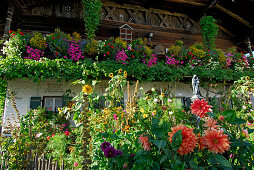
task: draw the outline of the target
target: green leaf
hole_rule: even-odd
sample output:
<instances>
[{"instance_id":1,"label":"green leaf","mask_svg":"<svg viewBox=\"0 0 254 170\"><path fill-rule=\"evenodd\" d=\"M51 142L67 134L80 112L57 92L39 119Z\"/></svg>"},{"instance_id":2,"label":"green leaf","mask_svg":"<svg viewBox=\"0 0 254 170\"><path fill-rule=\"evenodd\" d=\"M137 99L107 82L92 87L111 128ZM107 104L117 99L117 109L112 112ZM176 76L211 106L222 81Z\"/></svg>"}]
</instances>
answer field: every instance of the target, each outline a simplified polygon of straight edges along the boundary
<instances>
[{"instance_id":1,"label":"green leaf","mask_svg":"<svg viewBox=\"0 0 254 170\"><path fill-rule=\"evenodd\" d=\"M242 124L246 123L246 120L239 118L235 118L234 121L231 122L231 124Z\"/></svg>"},{"instance_id":2,"label":"green leaf","mask_svg":"<svg viewBox=\"0 0 254 170\"><path fill-rule=\"evenodd\" d=\"M79 111L81 109L82 105L81 101L80 103L79 101L75 106L74 112L75 111Z\"/></svg>"},{"instance_id":3,"label":"green leaf","mask_svg":"<svg viewBox=\"0 0 254 170\"><path fill-rule=\"evenodd\" d=\"M73 120L77 120L78 116L79 118L80 113L78 112L76 112L73 117Z\"/></svg>"},{"instance_id":4,"label":"green leaf","mask_svg":"<svg viewBox=\"0 0 254 170\"><path fill-rule=\"evenodd\" d=\"M232 168L231 163L223 156L219 154L216 154L215 157L218 162L219 163L223 166L225 167Z\"/></svg>"},{"instance_id":5,"label":"green leaf","mask_svg":"<svg viewBox=\"0 0 254 170\"><path fill-rule=\"evenodd\" d=\"M166 145L166 141L162 140L152 140L152 143L156 146L158 147L159 151L165 147Z\"/></svg>"},{"instance_id":6,"label":"green leaf","mask_svg":"<svg viewBox=\"0 0 254 170\"><path fill-rule=\"evenodd\" d=\"M160 164L164 162L169 158L165 155L160 161Z\"/></svg>"},{"instance_id":7,"label":"green leaf","mask_svg":"<svg viewBox=\"0 0 254 170\"><path fill-rule=\"evenodd\" d=\"M226 120L230 123L234 121L236 117L236 113L235 110L227 110L223 112L222 115L226 116L225 119Z\"/></svg>"},{"instance_id":8,"label":"green leaf","mask_svg":"<svg viewBox=\"0 0 254 170\"><path fill-rule=\"evenodd\" d=\"M210 154L209 159L208 157L208 161L212 164L218 164L218 163L227 168L232 168L232 166L230 162L223 156L219 154Z\"/></svg>"},{"instance_id":9,"label":"green leaf","mask_svg":"<svg viewBox=\"0 0 254 170\"><path fill-rule=\"evenodd\" d=\"M182 130L177 131L175 134L174 134L172 138L172 142L171 146L172 146L174 151L177 151L181 145L182 141L182 133L181 135Z\"/></svg>"}]
</instances>

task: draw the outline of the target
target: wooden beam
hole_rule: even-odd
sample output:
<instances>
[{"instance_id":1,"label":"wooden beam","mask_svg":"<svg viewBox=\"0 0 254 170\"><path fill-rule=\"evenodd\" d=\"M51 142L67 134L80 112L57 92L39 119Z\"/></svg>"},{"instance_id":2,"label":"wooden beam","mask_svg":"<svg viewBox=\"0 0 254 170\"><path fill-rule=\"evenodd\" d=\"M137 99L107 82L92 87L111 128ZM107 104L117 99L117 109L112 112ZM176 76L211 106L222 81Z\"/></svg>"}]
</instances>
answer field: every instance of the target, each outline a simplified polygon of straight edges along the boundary
<instances>
[{"instance_id":1,"label":"wooden beam","mask_svg":"<svg viewBox=\"0 0 254 170\"><path fill-rule=\"evenodd\" d=\"M236 37L236 35L230 32L230 31L223 27L217 24L216 24L219 28L221 30L229 35L234 38Z\"/></svg>"},{"instance_id":2,"label":"wooden beam","mask_svg":"<svg viewBox=\"0 0 254 170\"><path fill-rule=\"evenodd\" d=\"M198 6L207 6L205 4L193 1L185 0L164 0L167 2L179 3L191 5Z\"/></svg>"},{"instance_id":3,"label":"wooden beam","mask_svg":"<svg viewBox=\"0 0 254 170\"><path fill-rule=\"evenodd\" d=\"M223 12L229 15L237 20L243 24L250 28L252 28L252 27L249 22L248 22L239 16L228 10L221 6L222 5L217 4L214 6Z\"/></svg>"}]
</instances>

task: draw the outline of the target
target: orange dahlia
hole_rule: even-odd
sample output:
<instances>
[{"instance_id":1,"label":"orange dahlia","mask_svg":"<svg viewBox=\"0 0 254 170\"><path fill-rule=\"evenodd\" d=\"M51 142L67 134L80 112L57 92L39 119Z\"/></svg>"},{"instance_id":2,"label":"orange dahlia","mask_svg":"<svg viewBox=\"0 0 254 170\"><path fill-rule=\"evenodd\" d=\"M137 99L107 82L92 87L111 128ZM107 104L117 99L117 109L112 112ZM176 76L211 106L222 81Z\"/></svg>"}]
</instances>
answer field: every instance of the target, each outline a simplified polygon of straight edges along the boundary
<instances>
[{"instance_id":1,"label":"orange dahlia","mask_svg":"<svg viewBox=\"0 0 254 170\"><path fill-rule=\"evenodd\" d=\"M198 143L198 139L196 135L193 133L193 129L186 127L182 125L177 125L179 126L172 127L171 130L173 131L168 133L169 137L169 141L172 142L172 138L175 133L179 130L182 130L181 135L182 133L182 142L180 148L176 151L181 155L187 154L191 152L192 152Z\"/></svg>"},{"instance_id":2,"label":"orange dahlia","mask_svg":"<svg viewBox=\"0 0 254 170\"><path fill-rule=\"evenodd\" d=\"M209 129L214 128L212 129L216 129L221 126L217 125L217 121L212 118L208 117L210 118L206 118L205 121L206 122L203 126Z\"/></svg>"},{"instance_id":3,"label":"orange dahlia","mask_svg":"<svg viewBox=\"0 0 254 170\"><path fill-rule=\"evenodd\" d=\"M205 141L203 137L202 137L200 133L198 135L198 142L199 148L197 149L202 150L203 150L205 146Z\"/></svg>"},{"instance_id":4,"label":"orange dahlia","mask_svg":"<svg viewBox=\"0 0 254 170\"><path fill-rule=\"evenodd\" d=\"M230 141L229 143L228 135L224 134L223 130L219 130L211 129L212 130L205 131L205 135L203 136L205 143L205 144L209 151L210 151L217 154L218 153L222 153L229 150L230 146Z\"/></svg>"},{"instance_id":5,"label":"orange dahlia","mask_svg":"<svg viewBox=\"0 0 254 170\"><path fill-rule=\"evenodd\" d=\"M144 150L149 151L151 150L150 146L150 142L149 141L148 136L142 136L145 134L142 134L139 138L139 142L140 142Z\"/></svg>"},{"instance_id":6,"label":"orange dahlia","mask_svg":"<svg viewBox=\"0 0 254 170\"><path fill-rule=\"evenodd\" d=\"M210 112L210 108L212 108L212 106L208 105L208 102L203 99L202 100L198 99L197 100L193 100L195 101L191 104L191 107L192 113L200 117L201 118L207 116L206 113Z\"/></svg>"}]
</instances>

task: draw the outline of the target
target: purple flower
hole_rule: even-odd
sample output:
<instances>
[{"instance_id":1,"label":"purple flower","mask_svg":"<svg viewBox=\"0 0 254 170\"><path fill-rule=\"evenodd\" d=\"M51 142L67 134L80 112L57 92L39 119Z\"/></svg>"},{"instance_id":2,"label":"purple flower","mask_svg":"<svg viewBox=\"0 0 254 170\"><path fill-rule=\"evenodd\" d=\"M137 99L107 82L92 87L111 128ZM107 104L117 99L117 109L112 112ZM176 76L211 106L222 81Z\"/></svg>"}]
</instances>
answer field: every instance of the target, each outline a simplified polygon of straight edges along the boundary
<instances>
[{"instance_id":1,"label":"purple flower","mask_svg":"<svg viewBox=\"0 0 254 170\"><path fill-rule=\"evenodd\" d=\"M119 155L123 156L123 152L121 150L117 150L117 157Z\"/></svg>"},{"instance_id":2,"label":"purple flower","mask_svg":"<svg viewBox=\"0 0 254 170\"><path fill-rule=\"evenodd\" d=\"M105 152L105 150L109 147L111 147L111 144L109 142L105 141L101 144L101 150Z\"/></svg>"},{"instance_id":3,"label":"purple flower","mask_svg":"<svg viewBox=\"0 0 254 170\"><path fill-rule=\"evenodd\" d=\"M108 158L112 158L117 156L117 150L113 147L107 147L104 152L104 156Z\"/></svg>"}]
</instances>

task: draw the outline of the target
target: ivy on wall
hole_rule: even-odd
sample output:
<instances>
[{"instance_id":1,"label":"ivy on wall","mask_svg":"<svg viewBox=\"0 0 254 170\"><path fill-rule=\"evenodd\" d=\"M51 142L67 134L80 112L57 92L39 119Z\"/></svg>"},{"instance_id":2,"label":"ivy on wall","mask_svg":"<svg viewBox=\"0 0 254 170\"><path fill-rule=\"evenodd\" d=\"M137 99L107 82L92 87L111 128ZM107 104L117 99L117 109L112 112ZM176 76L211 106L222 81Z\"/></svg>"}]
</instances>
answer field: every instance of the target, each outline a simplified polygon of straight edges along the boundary
<instances>
[{"instance_id":1,"label":"ivy on wall","mask_svg":"<svg viewBox=\"0 0 254 170\"><path fill-rule=\"evenodd\" d=\"M0 80L0 125L1 127L2 118L4 109L4 105L6 94L7 83L5 79L4 81L1 77Z\"/></svg>"},{"instance_id":2,"label":"ivy on wall","mask_svg":"<svg viewBox=\"0 0 254 170\"><path fill-rule=\"evenodd\" d=\"M88 39L90 40L95 36L95 32L97 28L100 24L101 18L101 9L102 5L101 0L82 0L83 6L83 14L85 25L86 34Z\"/></svg>"},{"instance_id":3,"label":"ivy on wall","mask_svg":"<svg viewBox=\"0 0 254 170\"><path fill-rule=\"evenodd\" d=\"M203 39L204 47L207 49L205 50L210 50L215 48L215 41L218 34L218 26L216 24L216 20L211 16L205 16L200 19L200 21L201 31Z\"/></svg>"}]
</instances>

